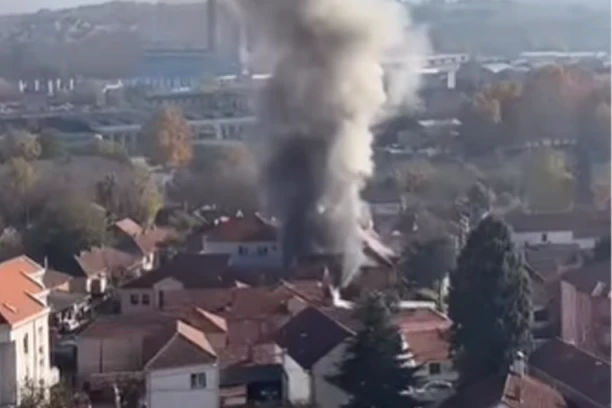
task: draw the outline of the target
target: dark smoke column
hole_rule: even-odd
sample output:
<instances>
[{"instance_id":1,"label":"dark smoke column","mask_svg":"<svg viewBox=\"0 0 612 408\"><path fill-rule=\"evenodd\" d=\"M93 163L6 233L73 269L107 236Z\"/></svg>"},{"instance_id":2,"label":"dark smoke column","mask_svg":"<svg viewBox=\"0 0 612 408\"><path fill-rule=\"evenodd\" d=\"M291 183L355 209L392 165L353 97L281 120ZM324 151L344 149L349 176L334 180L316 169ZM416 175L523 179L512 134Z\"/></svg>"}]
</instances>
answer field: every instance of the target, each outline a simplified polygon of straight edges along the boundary
<instances>
[{"instance_id":1,"label":"dark smoke column","mask_svg":"<svg viewBox=\"0 0 612 408\"><path fill-rule=\"evenodd\" d=\"M380 115L388 100L384 87L382 62L391 53L401 68L402 81L393 80L394 94L414 96L417 86L418 55L423 49L422 42L409 31L409 22L404 7L390 0L254 0L243 2L246 17L257 33L264 37L267 55L274 59L272 76L261 96L259 119L265 144L263 162L266 177L268 203L280 218L283 226L283 248L287 264L297 256L321 249L344 254L344 283L350 280L363 261L360 225L363 209L359 194L373 170L370 126Z\"/></svg>"}]
</instances>

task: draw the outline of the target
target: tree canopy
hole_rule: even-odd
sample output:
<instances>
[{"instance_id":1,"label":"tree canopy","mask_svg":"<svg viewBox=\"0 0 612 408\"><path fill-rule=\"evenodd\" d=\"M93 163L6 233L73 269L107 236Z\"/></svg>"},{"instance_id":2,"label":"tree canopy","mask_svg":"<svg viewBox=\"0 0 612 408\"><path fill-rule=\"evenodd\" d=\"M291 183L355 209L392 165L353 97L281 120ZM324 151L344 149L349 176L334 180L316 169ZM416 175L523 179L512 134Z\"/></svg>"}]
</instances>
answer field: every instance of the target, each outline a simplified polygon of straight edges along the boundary
<instances>
[{"instance_id":1,"label":"tree canopy","mask_svg":"<svg viewBox=\"0 0 612 408\"><path fill-rule=\"evenodd\" d=\"M107 225L104 211L86 200L72 196L66 196L47 202L37 220L26 232L25 240L27 250L36 258L47 255L51 261L56 260L63 262L83 250L102 245L107 242Z\"/></svg>"},{"instance_id":2,"label":"tree canopy","mask_svg":"<svg viewBox=\"0 0 612 408\"><path fill-rule=\"evenodd\" d=\"M143 149L151 161L156 164L174 168L179 167L183 167L190 163L193 155L192 148L192 141L193 135L190 127L179 108L175 107L164 107L157 111L151 121L144 126L141 137Z\"/></svg>"},{"instance_id":3,"label":"tree canopy","mask_svg":"<svg viewBox=\"0 0 612 408\"><path fill-rule=\"evenodd\" d=\"M421 288L427 288L434 289L455 266L456 259L455 252L455 245L451 238L447 236L434 238L425 242L415 242L406 249L400 267L405 280Z\"/></svg>"},{"instance_id":4,"label":"tree canopy","mask_svg":"<svg viewBox=\"0 0 612 408\"><path fill-rule=\"evenodd\" d=\"M459 257L456 270L451 274L449 298L449 316L453 322L451 333L451 343L462 385L468 385L507 369L519 351L528 352L530 345L530 283L522 264L522 260L515 250L508 227L501 221L490 216L483 220L470 235Z\"/></svg>"},{"instance_id":5,"label":"tree canopy","mask_svg":"<svg viewBox=\"0 0 612 408\"><path fill-rule=\"evenodd\" d=\"M416 373L419 367L411 366L408 359L409 350L405 347L401 336L396 327L392 324L392 308L385 296L379 293L371 293L363 300L355 314L362 326L348 346L343 359L339 366L339 373L329 379L348 392L350 399L344 408L406 408L415 407L419 405L415 399L405 393L419 382Z\"/></svg>"},{"instance_id":6,"label":"tree canopy","mask_svg":"<svg viewBox=\"0 0 612 408\"><path fill-rule=\"evenodd\" d=\"M571 207L574 197L575 180L566 163L565 157L561 152L553 150L544 150L528 156L523 175L527 199L529 203L529 207L534 211L561 211L566 210Z\"/></svg>"}]
</instances>

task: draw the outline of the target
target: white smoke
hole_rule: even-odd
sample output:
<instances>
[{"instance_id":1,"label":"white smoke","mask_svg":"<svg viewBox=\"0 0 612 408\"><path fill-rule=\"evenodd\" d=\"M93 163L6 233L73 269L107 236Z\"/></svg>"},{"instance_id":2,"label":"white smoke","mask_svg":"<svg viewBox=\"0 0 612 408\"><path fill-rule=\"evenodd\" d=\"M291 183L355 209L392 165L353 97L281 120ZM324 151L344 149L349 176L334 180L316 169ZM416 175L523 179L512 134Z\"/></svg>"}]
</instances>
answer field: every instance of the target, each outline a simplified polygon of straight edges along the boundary
<instances>
[{"instance_id":1,"label":"white smoke","mask_svg":"<svg viewBox=\"0 0 612 408\"><path fill-rule=\"evenodd\" d=\"M264 165L268 175L269 200L284 225L284 250L294 256L306 251L311 237L311 215L324 207L325 233L333 249L344 254L344 284L350 281L363 262L363 247L359 221L363 218L360 192L373 172L372 148L373 138L370 128L384 113L396 108L410 107L416 103L419 80L418 72L427 46L424 35L412 28L406 7L391 0L252 0L241 3L243 14L253 33L262 39L259 50L264 51L274 70L262 96L259 117L265 149Z\"/></svg>"}]
</instances>

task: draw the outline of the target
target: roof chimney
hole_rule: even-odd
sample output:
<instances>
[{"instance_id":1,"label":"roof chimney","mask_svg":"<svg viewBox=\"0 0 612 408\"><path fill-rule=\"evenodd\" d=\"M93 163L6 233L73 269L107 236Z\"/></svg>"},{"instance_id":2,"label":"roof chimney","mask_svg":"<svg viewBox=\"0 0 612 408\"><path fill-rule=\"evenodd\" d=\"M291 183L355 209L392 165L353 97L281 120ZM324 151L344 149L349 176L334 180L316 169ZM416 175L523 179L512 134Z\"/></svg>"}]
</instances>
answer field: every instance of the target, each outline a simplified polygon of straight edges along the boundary
<instances>
[{"instance_id":1,"label":"roof chimney","mask_svg":"<svg viewBox=\"0 0 612 408\"><path fill-rule=\"evenodd\" d=\"M523 377L526 373L526 367L525 356L523 352L519 351L516 353L516 357L510 368L511 373L520 377Z\"/></svg>"}]
</instances>

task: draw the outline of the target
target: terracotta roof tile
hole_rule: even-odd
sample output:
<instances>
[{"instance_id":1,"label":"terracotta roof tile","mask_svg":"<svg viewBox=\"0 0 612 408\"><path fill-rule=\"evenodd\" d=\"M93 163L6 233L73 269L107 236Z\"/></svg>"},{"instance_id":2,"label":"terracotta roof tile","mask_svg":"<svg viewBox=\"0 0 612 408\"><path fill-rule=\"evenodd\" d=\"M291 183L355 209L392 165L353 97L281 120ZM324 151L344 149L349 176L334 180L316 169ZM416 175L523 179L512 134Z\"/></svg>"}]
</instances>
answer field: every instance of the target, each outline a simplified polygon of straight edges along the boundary
<instances>
[{"instance_id":1,"label":"terracotta roof tile","mask_svg":"<svg viewBox=\"0 0 612 408\"><path fill-rule=\"evenodd\" d=\"M0 263L0 324L8 324L13 327L22 321L35 315L45 310L47 307L34 296L45 290L44 286L33 279L30 275L44 269L26 256L20 256Z\"/></svg>"},{"instance_id":2,"label":"terracotta roof tile","mask_svg":"<svg viewBox=\"0 0 612 408\"><path fill-rule=\"evenodd\" d=\"M122 232L129 236L135 236L139 235L143 232L143 228L137 223L133 220L129 218L124 218L114 223L114 226Z\"/></svg>"},{"instance_id":3,"label":"terracotta roof tile","mask_svg":"<svg viewBox=\"0 0 612 408\"><path fill-rule=\"evenodd\" d=\"M511 373L501 376L494 376L460 391L441 404L440 408L488 408L502 406L509 408L567 408L568 404L560 393L551 387L528 375L521 376Z\"/></svg>"},{"instance_id":4,"label":"terracotta roof tile","mask_svg":"<svg viewBox=\"0 0 612 408\"><path fill-rule=\"evenodd\" d=\"M422 330L424 331L402 332L402 336L408 345L414 356L415 361L419 364L431 362L441 362L450 361L451 357L449 337L449 330Z\"/></svg>"},{"instance_id":5,"label":"terracotta roof tile","mask_svg":"<svg viewBox=\"0 0 612 408\"><path fill-rule=\"evenodd\" d=\"M73 277L65 273L50 269L47 269L44 273L43 277L43 281L44 285L47 289L53 289L57 287L70 281Z\"/></svg>"},{"instance_id":6,"label":"terracotta roof tile","mask_svg":"<svg viewBox=\"0 0 612 408\"><path fill-rule=\"evenodd\" d=\"M594 402L593 406L610 407L611 381L609 363L589 353L559 339L552 339L543 344L534 351L529 359L530 373L545 380L553 379Z\"/></svg>"},{"instance_id":7,"label":"terracotta roof tile","mask_svg":"<svg viewBox=\"0 0 612 408\"><path fill-rule=\"evenodd\" d=\"M128 270L138 266L141 260L141 256L137 255L111 247L95 247L86 251L82 251L79 255L75 255L75 259L85 276L92 277L102 273L115 276L119 276Z\"/></svg>"}]
</instances>

